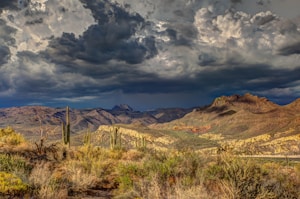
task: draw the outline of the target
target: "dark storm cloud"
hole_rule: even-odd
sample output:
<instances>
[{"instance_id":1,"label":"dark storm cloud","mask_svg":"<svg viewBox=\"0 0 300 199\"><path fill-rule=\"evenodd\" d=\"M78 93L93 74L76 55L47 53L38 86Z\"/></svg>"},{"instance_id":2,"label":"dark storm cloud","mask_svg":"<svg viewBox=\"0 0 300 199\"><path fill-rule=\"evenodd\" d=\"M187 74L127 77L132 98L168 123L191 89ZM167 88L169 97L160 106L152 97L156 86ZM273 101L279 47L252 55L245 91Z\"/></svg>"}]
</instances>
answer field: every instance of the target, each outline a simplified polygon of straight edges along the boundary
<instances>
[{"instance_id":1,"label":"dark storm cloud","mask_svg":"<svg viewBox=\"0 0 300 199\"><path fill-rule=\"evenodd\" d=\"M290 45L285 46L279 49L279 54L282 55L286 55L284 56L295 54L300 54L300 41L297 42Z\"/></svg>"},{"instance_id":2,"label":"dark storm cloud","mask_svg":"<svg viewBox=\"0 0 300 199\"><path fill-rule=\"evenodd\" d=\"M54 98L65 97L75 97L97 92L98 93L108 88L101 88L96 82L92 82L90 78L80 74L80 71L71 70L65 66L55 65L46 61L41 55L27 51L22 51L17 54L19 62L18 65L14 66L17 69L11 73L14 75L10 77L13 85L15 94L14 96L24 98L24 100L32 100L37 99L42 100L46 100L50 101ZM94 71L90 71L91 73Z\"/></svg>"},{"instance_id":3,"label":"dark storm cloud","mask_svg":"<svg viewBox=\"0 0 300 199\"><path fill-rule=\"evenodd\" d=\"M198 63L199 65L204 67L207 66L215 66L213 65L217 64L217 58L210 54L206 53L203 53L198 56L199 61Z\"/></svg>"},{"instance_id":4,"label":"dark storm cloud","mask_svg":"<svg viewBox=\"0 0 300 199\"><path fill-rule=\"evenodd\" d=\"M19 1L15 0L1 0L0 3L0 12L1 14L1 10L4 9L18 9L18 4L17 2Z\"/></svg>"},{"instance_id":5,"label":"dark storm cloud","mask_svg":"<svg viewBox=\"0 0 300 199\"><path fill-rule=\"evenodd\" d=\"M162 1L156 0L150 1L146 0L142 0L135 4L133 4L128 0L120 0L131 4L130 6L138 12L148 20L151 21L151 30L148 31L153 34L161 36L170 36L170 41L167 42L167 45L183 46L192 46L193 40L197 38L198 33L197 30L193 24L194 18L196 11L200 8L204 1L192 1L170 0L166 0Z\"/></svg>"},{"instance_id":6,"label":"dark storm cloud","mask_svg":"<svg viewBox=\"0 0 300 199\"><path fill-rule=\"evenodd\" d=\"M139 14L135 13L130 14L126 9L126 7L123 7L119 4L110 2L109 0L94 0L96 1L81 0L85 6L85 7L90 9L92 12L93 16L97 21L99 25L110 23L110 22L120 24L126 24L130 25L129 29L134 29L137 25L144 21L144 20Z\"/></svg>"},{"instance_id":7,"label":"dark storm cloud","mask_svg":"<svg viewBox=\"0 0 300 199\"><path fill-rule=\"evenodd\" d=\"M258 0L256 1L257 5L264 6L266 4L270 4L271 3L270 0Z\"/></svg>"},{"instance_id":8,"label":"dark storm cloud","mask_svg":"<svg viewBox=\"0 0 300 199\"><path fill-rule=\"evenodd\" d=\"M39 6L33 0L27 5L17 7L16 1L1 1L0 6L14 11L2 12L0 23L0 95L26 100L30 98L50 101L60 100L67 102L84 100L106 98L110 100L117 98L118 94L132 96L144 95L149 97L162 95L176 101L176 96L184 93L192 97L194 93L202 93L207 96L216 96L230 92L267 92L272 89L292 89L298 85L300 70L295 57L290 55L300 54L298 38L299 26L295 21L285 21L271 12L261 12L252 14L235 10L247 2L240 0L209 1L155 0L143 0L133 3L129 0L117 0L120 4L107 0L82 0L62 1L45 1ZM251 3L261 9L265 6L257 6L255 1ZM10 28L8 24L16 28Z\"/></svg>"},{"instance_id":9,"label":"dark storm cloud","mask_svg":"<svg viewBox=\"0 0 300 199\"><path fill-rule=\"evenodd\" d=\"M194 25L190 24L186 23L188 24L179 24L169 25L166 31L169 36L170 40L171 40L170 43L171 44L182 46L192 46L194 41L197 37L198 33Z\"/></svg>"},{"instance_id":10,"label":"dark storm cloud","mask_svg":"<svg viewBox=\"0 0 300 199\"><path fill-rule=\"evenodd\" d=\"M232 3L242 3L242 0L231 0Z\"/></svg>"},{"instance_id":11,"label":"dark storm cloud","mask_svg":"<svg viewBox=\"0 0 300 199\"><path fill-rule=\"evenodd\" d=\"M17 54L17 55L19 59L18 78L14 79L14 84L16 85L16 89L17 93L20 93L27 92L34 96L35 94L48 93L46 92L52 93L54 90L55 84L56 86L55 78L52 78L49 74L42 71L35 73L34 72L30 70L34 69L34 65L32 68L29 64L35 63L39 63L40 61L40 56L37 54L33 53L29 51L22 51Z\"/></svg>"},{"instance_id":12,"label":"dark storm cloud","mask_svg":"<svg viewBox=\"0 0 300 199\"><path fill-rule=\"evenodd\" d=\"M136 39L130 39L127 31L124 32L122 28L118 25L112 24L100 26L96 25L92 26L84 33L82 37L78 39L71 33L65 33L59 38L54 39L50 42L49 47L52 50L48 50L46 54L54 60L58 61L68 61L78 59L97 64L103 64L110 60L115 60L124 61L130 64L134 64L141 63L144 59L152 57L156 54L156 50L154 42L154 38L149 37L139 41ZM125 29L128 27L124 27Z\"/></svg>"},{"instance_id":13,"label":"dark storm cloud","mask_svg":"<svg viewBox=\"0 0 300 199\"><path fill-rule=\"evenodd\" d=\"M299 80L300 67L291 70L285 69L275 69L270 66L266 65L252 65L247 67L243 66L230 67L216 70L207 70L198 75L195 81L191 81L187 88L197 90L198 88L202 92L206 93L210 96L230 95L238 93L242 94L246 92L257 93L263 93L263 96L274 97L282 95L282 90L286 89L290 89L293 84ZM296 97L298 93L292 93L281 96L280 103L289 103L292 96ZM269 92L274 90L275 88L275 92Z\"/></svg>"},{"instance_id":14,"label":"dark storm cloud","mask_svg":"<svg viewBox=\"0 0 300 199\"><path fill-rule=\"evenodd\" d=\"M0 66L3 64L7 63L7 62L10 58L10 56L11 54L8 46L14 45L15 44L15 40L12 35L14 34L16 30L15 29L8 26L7 26L5 21L1 19L0 20Z\"/></svg>"},{"instance_id":15,"label":"dark storm cloud","mask_svg":"<svg viewBox=\"0 0 300 199\"><path fill-rule=\"evenodd\" d=\"M134 13L130 13L123 7L117 4L113 4L107 1L89 1L84 5L92 11L93 15L97 22L97 24L91 26L77 39L73 33L64 33L61 37L52 39L47 50L43 53L46 58L57 64L61 64L59 71L63 73L74 72L79 73L92 78L98 81L101 79L111 79L105 84L90 82L86 82L85 85L79 84L72 87L72 93L76 93L76 96L92 95L93 93L110 92L116 90L121 90L125 93L174 93L183 91L188 92L201 91L209 93L212 92L224 92L227 90L242 90L247 89L250 91L271 89L275 86L280 87L284 87L289 83L296 81L294 71L273 69L270 65L249 65L240 60L241 56L238 52L232 53L224 60L220 59L218 54L214 55L210 52L199 55L198 60L200 66L207 66L199 72L195 73L193 78L187 78L184 76L179 76L171 78L164 78L158 74L143 72L143 70L139 70L139 64L144 62L145 60L153 57L157 54L155 36L142 38L144 39L133 37L137 32L144 28L154 25L147 22L139 15ZM160 32L156 32L158 37L167 36L170 40L166 42L170 46L193 46L199 32L192 23L169 23L164 25L166 29ZM252 19L259 27L272 22L276 18L271 14L262 15ZM178 17L183 16L183 13L175 12ZM215 70L208 66L218 66L218 70ZM288 77L295 77L293 78L285 78L280 76L284 74ZM123 65L121 62L112 63L112 61L124 61ZM87 62L78 64L78 60ZM229 39L227 46L230 46Z\"/></svg>"},{"instance_id":16,"label":"dark storm cloud","mask_svg":"<svg viewBox=\"0 0 300 199\"><path fill-rule=\"evenodd\" d=\"M9 26L7 26L6 22L4 20L0 19L0 38L1 44L4 44L10 46L15 44L15 40L13 36L13 35L16 31L15 29Z\"/></svg>"},{"instance_id":17,"label":"dark storm cloud","mask_svg":"<svg viewBox=\"0 0 300 199\"><path fill-rule=\"evenodd\" d=\"M20 61L19 74L18 78L14 79L14 85L16 85L16 92L18 96L43 99L64 98L79 98L83 96L93 96L107 92L113 92L119 90L125 93L136 93L140 92L141 86L145 86L143 92L153 92L146 90L155 85L163 86L159 82L167 82L152 74L149 74L136 70L128 65L108 65L110 66L102 65L97 66L93 65L89 65L83 66L69 63L69 65L61 65L55 69L55 76L53 76L49 73L45 72L50 66L45 65L45 69L35 73L30 72L30 68L23 67L32 63L40 63L41 58L39 55L28 52L23 52L18 54ZM156 89L158 93L162 92L162 89ZM166 86L166 88L171 88L171 86Z\"/></svg>"},{"instance_id":18,"label":"dark storm cloud","mask_svg":"<svg viewBox=\"0 0 300 199\"><path fill-rule=\"evenodd\" d=\"M26 25L30 25L41 24L43 23L43 18L40 17L40 18L30 20L26 21Z\"/></svg>"},{"instance_id":19,"label":"dark storm cloud","mask_svg":"<svg viewBox=\"0 0 300 199\"><path fill-rule=\"evenodd\" d=\"M1 46L0 44L0 66L8 61L10 57L10 52L8 47L6 46Z\"/></svg>"},{"instance_id":20,"label":"dark storm cloud","mask_svg":"<svg viewBox=\"0 0 300 199\"><path fill-rule=\"evenodd\" d=\"M118 5L105 1L88 1L85 6L91 9L94 16L98 23L89 27L80 38L75 38L75 35L71 33L65 33L59 38L54 38L49 45L49 49L46 54L54 60L59 61L67 59L73 60L78 59L97 64L103 64L110 60L114 60L125 61L126 63L133 64L141 63L145 59L153 57L156 53L155 40L153 37L137 38L134 36L138 30L146 24L143 18L137 14L131 14Z\"/></svg>"},{"instance_id":21,"label":"dark storm cloud","mask_svg":"<svg viewBox=\"0 0 300 199\"><path fill-rule=\"evenodd\" d=\"M255 20L255 21L258 26L262 26L276 19L276 17L272 14L267 15L262 17L263 16L256 16L254 20Z\"/></svg>"},{"instance_id":22,"label":"dark storm cloud","mask_svg":"<svg viewBox=\"0 0 300 199\"><path fill-rule=\"evenodd\" d=\"M300 71L300 67L292 70L284 69L275 69L267 65L251 65L247 66L224 67L217 70L206 69L193 78L176 78L168 80L157 76L144 74L143 73L132 75L135 77L141 77L136 79L130 78L120 78L121 83L119 87L113 89L121 89L126 94L131 94L144 93L153 95L161 93L168 94L182 93L179 96L183 93L193 93L198 92L205 93L206 96L213 96L217 97L223 95L242 94L246 92L256 93L263 92L276 88L279 89L277 93L266 93L268 97L276 99L276 95L280 95L280 89L287 89L296 81L298 81L298 75ZM287 96L279 98L281 103L289 103L292 95L285 95Z\"/></svg>"}]
</instances>

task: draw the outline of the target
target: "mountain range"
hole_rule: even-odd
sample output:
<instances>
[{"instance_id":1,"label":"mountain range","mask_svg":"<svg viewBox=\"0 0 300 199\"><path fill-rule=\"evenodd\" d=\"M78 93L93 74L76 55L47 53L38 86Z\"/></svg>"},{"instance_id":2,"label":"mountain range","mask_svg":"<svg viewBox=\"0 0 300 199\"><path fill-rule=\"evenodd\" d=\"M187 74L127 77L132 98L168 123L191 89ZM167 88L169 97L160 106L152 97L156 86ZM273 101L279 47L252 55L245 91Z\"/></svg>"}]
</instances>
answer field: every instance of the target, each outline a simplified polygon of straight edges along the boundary
<instances>
[{"instance_id":1,"label":"mountain range","mask_svg":"<svg viewBox=\"0 0 300 199\"><path fill-rule=\"evenodd\" d=\"M285 153L300 154L300 98L287 105L279 105L265 98L247 93L243 95L222 96L215 99L210 105L194 108L187 109L181 108L168 108L142 112L133 110L130 106L123 104L116 106L111 109L104 109L100 108L90 109L71 109L70 113L71 127L71 132L74 139L82 140L83 133L88 130L98 133L103 137L104 133L110 133L112 125L119 127L127 143L132 142L142 135L151 143L156 147L163 148L192 148L196 150L203 149L232 148L239 153L256 153L280 154ZM65 119L66 112L65 108L54 108L39 106L27 106L0 109L0 127L11 126L26 137L35 140L42 136L47 135L50 140L56 140L61 138L61 124ZM98 140L95 144L99 144Z\"/></svg>"},{"instance_id":2,"label":"mountain range","mask_svg":"<svg viewBox=\"0 0 300 199\"><path fill-rule=\"evenodd\" d=\"M71 134L76 134L88 129L92 131L96 130L101 125L107 125L119 123L125 124L136 123L147 125L155 123L161 123L171 121L182 117L187 113L192 111L192 109L176 108L168 108L142 112L133 110L129 105L121 104L122 105L117 105L111 109L93 108L95 109L70 109ZM43 133L53 134L53 136L60 135L61 130L60 126L64 120L65 122L66 108L54 108L42 106L24 106L22 107L18 107L4 108L0 109L0 127L11 126L19 132L23 134L27 137L35 137Z\"/></svg>"}]
</instances>

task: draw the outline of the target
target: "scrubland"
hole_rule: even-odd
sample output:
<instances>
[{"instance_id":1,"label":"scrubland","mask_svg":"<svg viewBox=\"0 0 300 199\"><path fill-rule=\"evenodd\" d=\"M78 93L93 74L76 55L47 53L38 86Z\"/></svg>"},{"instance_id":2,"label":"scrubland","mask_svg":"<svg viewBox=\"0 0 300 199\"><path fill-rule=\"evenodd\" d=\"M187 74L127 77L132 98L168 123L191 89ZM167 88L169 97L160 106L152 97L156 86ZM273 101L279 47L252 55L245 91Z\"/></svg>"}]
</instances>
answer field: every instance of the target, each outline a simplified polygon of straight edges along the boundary
<instances>
[{"instance_id":1,"label":"scrubland","mask_svg":"<svg viewBox=\"0 0 300 199\"><path fill-rule=\"evenodd\" d=\"M257 159L234 156L230 151L222 151L215 155L209 155L186 149L161 151L145 146L129 149L124 145L112 149L96 146L84 140L82 145L69 147L64 145L59 141L53 143L43 139L33 144L11 128L0 129L0 198L86 198L146 199L150 198L175 199L213 199L218 198L223 199L243 199L248 198L265 199L300 198L300 163L286 160Z\"/></svg>"}]
</instances>

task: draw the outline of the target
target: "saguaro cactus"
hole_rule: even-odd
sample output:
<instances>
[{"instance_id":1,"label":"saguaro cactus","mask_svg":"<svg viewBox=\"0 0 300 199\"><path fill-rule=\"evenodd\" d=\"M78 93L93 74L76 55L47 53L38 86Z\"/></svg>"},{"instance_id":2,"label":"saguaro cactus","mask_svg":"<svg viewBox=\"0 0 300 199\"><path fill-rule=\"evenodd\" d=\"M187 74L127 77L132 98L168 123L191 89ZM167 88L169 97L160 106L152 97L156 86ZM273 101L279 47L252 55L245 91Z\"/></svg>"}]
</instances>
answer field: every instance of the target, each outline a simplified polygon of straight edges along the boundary
<instances>
[{"instance_id":1,"label":"saguaro cactus","mask_svg":"<svg viewBox=\"0 0 300 199\"><path fill-rule=\"evenodd\" d=\"M84 145L89 146L91 145L91 133L90 129L88 129L84 137Z\"/></svg>"},{"instance_id":2,"label":"saguaro cactus","mask_svg":"<svg viewBox=\"0 0 300 199\"><path fill-rule=\"evenodd\" d=\"M66 118L65 122L62 122L62 138L63 142L65 145L69 145L70 148L70 119L69 112L69 108L67 105L66 110Z\"/></svg>"},{"instance_id":3,"label":"saguaro cactus","mask_svg":"<svg viewBox=\"0 0 300 199\"><path fill-rule=\"evenodd\" d=\"M143 136L139 137L136 137L135 140L135 147L138 148L146 148L147 141L145 137Z\"/></svg>"},{"instance_id":4,"label":"saguaro cactus","mask_svg":"<svg viewBox=\"0 0 300 199\"><path fill-rule=\"evenodd\" d=\"M111 149L115 149L117 146L121 147L121 133L119 131L119 127L115 127L111 130L110 135L110 147Z\"/></svg>"},{"instance_id":5,"label":"saguaro cactus","mask_svg":"<svg viewBox=\"0 0 300 199\"><path fill-rule=\"evenodd\" d=\"M141 146L142 148L146 148L146 139L143 135L141 138Z\"/></svg>"}]
</instances>

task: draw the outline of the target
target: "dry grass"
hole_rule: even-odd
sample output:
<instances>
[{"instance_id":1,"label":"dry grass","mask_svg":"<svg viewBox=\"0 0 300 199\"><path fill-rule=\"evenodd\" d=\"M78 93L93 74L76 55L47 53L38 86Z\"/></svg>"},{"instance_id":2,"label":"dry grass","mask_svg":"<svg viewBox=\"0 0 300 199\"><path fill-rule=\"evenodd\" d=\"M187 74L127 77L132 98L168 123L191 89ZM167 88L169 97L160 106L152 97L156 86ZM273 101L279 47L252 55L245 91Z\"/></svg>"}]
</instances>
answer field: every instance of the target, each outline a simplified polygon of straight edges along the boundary
<instances>
[{"instance_id":1,"label":"dry grass","mask_svg":"<svg viewBox=\"0 0 300 199\"><path fill-rule=\"evenodd\" d=\"M34 149L35 145L28 144L29 148L22 153L16 154L15 147L11 147L11 155L0 155L0 171L17 179L20 185L27 185L19 191L12 185L7 186L6 190L13 192L22 196L26 194L36 198L66 198L77 195L86 196L91 192L99 194L101 190L107 193L113 193L114 197L120 199L124 198L185 199L211 199L218 198L222 199L263 198L269 199L292 198L298 198L300 194L300 168L299 164L277 162L273 161L262 161L253 159L239 158L227 152L214 156L196 153L189 150L179 152L174 150L163 152L145 149L127 150L110 150L89 145L67 148L59 145L53 150L47 142L39 149ZM53 158L55 153L57 157Z\"/></svg>"}]
</instances>

